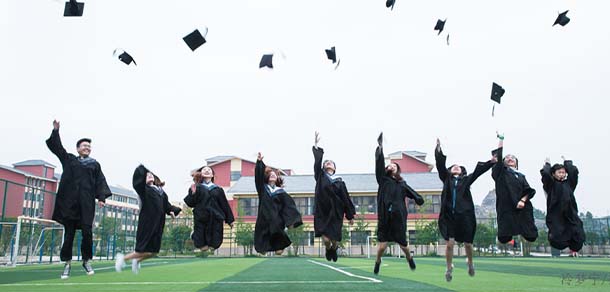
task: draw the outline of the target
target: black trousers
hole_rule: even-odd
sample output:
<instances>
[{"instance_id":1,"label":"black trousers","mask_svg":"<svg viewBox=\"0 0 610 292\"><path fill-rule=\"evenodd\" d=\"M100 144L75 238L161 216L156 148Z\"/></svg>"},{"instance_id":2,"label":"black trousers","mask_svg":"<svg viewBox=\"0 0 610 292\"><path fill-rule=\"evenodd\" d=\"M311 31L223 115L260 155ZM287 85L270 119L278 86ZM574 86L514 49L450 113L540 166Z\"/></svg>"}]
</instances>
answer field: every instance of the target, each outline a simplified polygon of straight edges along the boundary
<instances>
[{"instance_id":1,"label":"black trousers","mask_svg":"<svg viewBox=\"0 0 610 292\"><path fill-rule=\"evenodd\" d=\"M80 228L82 233L81 250L82 260L85 261L92 259L92 225L81 225L80 222L75 220L76 221L68 221L64 222L64 241L61 249L60 256L61 261L70 261L72 257L73 244L75 235L77 228Z\"/></svg>"}]
</instances>

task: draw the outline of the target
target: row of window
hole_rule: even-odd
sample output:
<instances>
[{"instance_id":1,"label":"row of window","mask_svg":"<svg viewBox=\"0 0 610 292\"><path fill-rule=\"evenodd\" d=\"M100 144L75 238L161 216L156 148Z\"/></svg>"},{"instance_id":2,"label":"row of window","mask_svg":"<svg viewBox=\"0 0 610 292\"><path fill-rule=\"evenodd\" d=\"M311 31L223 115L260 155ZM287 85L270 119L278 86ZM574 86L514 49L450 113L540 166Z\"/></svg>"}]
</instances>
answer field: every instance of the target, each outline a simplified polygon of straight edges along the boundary
<instances>
[{"instance_id":1,"label":"row of window","mask_svg":"<svg viewBox=\"0 0 610 292\"><path fill-rule=\"evenodd\" d=\"M408 201L408 212L411 213L438 214L440 211L440 195L424 195L425 204L421 207L416 205L414 201L410 199ZM351 198L357 213L373 214L377 213L377 196L353 196ZM258 212L258 198L240 198L238 201L238 214L241 216L257 216ZM298 209L302 215L313 215L314 203L315 197L296 197L293 198Z\"/></svg>"}]
</instances>

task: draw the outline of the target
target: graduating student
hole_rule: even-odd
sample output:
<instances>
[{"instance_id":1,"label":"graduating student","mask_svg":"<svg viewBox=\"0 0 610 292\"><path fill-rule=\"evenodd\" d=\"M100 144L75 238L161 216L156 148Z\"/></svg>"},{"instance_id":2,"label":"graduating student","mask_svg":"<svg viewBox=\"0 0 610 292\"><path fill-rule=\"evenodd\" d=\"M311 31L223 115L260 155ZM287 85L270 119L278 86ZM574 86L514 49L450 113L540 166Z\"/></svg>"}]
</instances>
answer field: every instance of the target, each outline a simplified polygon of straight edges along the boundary
<instances>
[{"instance_id":1,"label":"graduating student","mask_svg":"<svg viewBox=\"0 0 610 292\"><path fill-rule=\"evenodd\" d=\"M214 183L214 172L212 168L208 166L203 166L192 173L194 183L192 184L184 201L189 207L193 208L194 222L194 228L192 238L195 247L203 252L207 251L210 247L217 250L223 242L223 223L227 223L232 228L235 220L223 189Z\"/></svg>"},{"instance_id":2,"label":"graduating student","mask_svg":"<svg viewBox=\"0 0 610 292\"><path fill-rule=\"evenodd\" d=\"M290 246L291 242L284 228L295 228L303 224L301 216L292 197L283 189L283 180L274 170L264 164L262 155L259 151L255 168L255 184L259 200L258 213L256 221L254 238L256 252L263 254L270 251L274 251L277 255L281 255L286 247Z\"/></svg>"},{"instance_id":3,"label":"graduating student","mask_svg":"<svg viewBox=\"0 0 610 292\"><path fill-rule=\"evenodd\" d=\"M513 154L507 154L502 161L497 161L492 170L492 177L495 182L496 202L496 206L498 229L498 241L504 244L510 241L514 235L520 235L526 240L532 242L536 240L538 235L538 231L534 221L531 199L535 195L536 191L529 186L524 174L518 171L518 160ZM498 134L499 142L499 146L496 152L496 157L502 157L504 136Z\"/></svg>"},{"instance_id":4,"label":"graduating student","mask_svg":"<svg viewBox=\"0 0 610 292\"><path fill-rule=\"evenodd\" d=\"M579 172L577 168L571 160L566 160L562 157L564 160L563 164L554 164L552 167L548 158L547 158L541 172L543 187L547 195L546 201L547 207L546 224L549 230L548 235L548 239L552 247L562 250L568 246L574 255L582 248L585 239L585 235L582 222L578 215L578 207L575 199L574 192L578 183Z\"/></svg>"},{"instance_id":5,"label":"graduating student","mask_svg":"<svg viewBox=\"0 0 610 292\"><path fill-rule=\"evenodd\" d=\"M326 259L329 261L337 261L337 242L342 241L342 229L344 216L349 220L349 224L352 225L355 212L355 209L348 192L346 186L341 177L335 175L336 166L333 160L323 160L324 150L318 146L319 139L319 133L315 132L315 143L312 149L314 156L314 177L316 181L315 192L314 219L314 227L315 237L322 237L326 250Z\"/></svg>"},{"instance_id":6,"label":"graduating student","mask_svg":"<svg viewBox=\"0 0 610 292\"><path fill-rule=\"evenodd\" d=\"M167 195L162 188L166 184L142 165L139 165L134 172L132 180L133 187L140 198L141 205L136 236L136 244L135 251L127 255L118 254L115 263L116 272L120 272L125 264L125 260L132 260L132 272L136 274L139 273L141 262L156 255L160 249L165 223L166 215L170 215L173 218L178 215L181 210L179 207L173 206L169 203Z\"/></svg>"},{"instance_id":7,"label":"graduating student","mask_svg":"<svg viewBox=\"0 0 610 292\"><path fill-rule=\"evenodd\" d=\"M65 262L64 269L60 279L66 279L70 277L73 244L75 233L78 228L82 231L82 237L81 252L83 261L82 265L87 275L93 275L94 271L90 263L92 256L92 225L94 221L96 198L100 208L104 206L106 198L112 195L100 166L97 161L89 156L91 151L91 139L85 138L80 139L76 144L78 156L68 153L63 146L59 134L60 122L54 121L51 136L46 143L51 152L57 156L61 163L63 171L57 193L52 219L58 222L64 226L64 239L60 254L60 259Z\"/></svg>"},{"instance_id":8,"label":"graduating student","mask_svg":"<svg viewBox=\"0 0 610 292\"><path fill-rule=\"evenodd\" d=\"M497 160L495 156L487 162L478 162L473 174L468 174L465 167L455 164L447 168L446 165L446 157L443 153L441 147L440 140L437 138L435 153L436 166L440 179L444 184L441 196L441 207L438 224L440 233L447 242L446 251L446 261L447 269L445 275L446 281L451 281L453 268L452 262L455 242L464 243L466 251L468 268L468 273L471 277L475 275L473 260L473 247L472 245L476 230L476 225L475 210L470 187L476 180L480 176L491 168Z\"/></svg>"},{"instance_id":9,"label":"graduating student","mask_svg":"<svg viewBox=\"0 0 610 292\"><path fill-rule=\"evenodd\" d=\"M415 270L416 266L414 260L409 251L407 239L406 235L407 231L407 219L408 211L406 202L406 198L413 199L417 205L423 205L424 199L414 190L410 187L400 175L401 171L399 165L395 163L390 163L386 167L382 145L382 134L380 134L375 155L376 163L375 172L378 185L377 199L378 217L378 229L377 234L378 246L377 256L374 269L374 274L378 274L381 262L381 258L385 251L389 242L396 242L404 252L411 270Z\"/></svg>"}]
</instances>

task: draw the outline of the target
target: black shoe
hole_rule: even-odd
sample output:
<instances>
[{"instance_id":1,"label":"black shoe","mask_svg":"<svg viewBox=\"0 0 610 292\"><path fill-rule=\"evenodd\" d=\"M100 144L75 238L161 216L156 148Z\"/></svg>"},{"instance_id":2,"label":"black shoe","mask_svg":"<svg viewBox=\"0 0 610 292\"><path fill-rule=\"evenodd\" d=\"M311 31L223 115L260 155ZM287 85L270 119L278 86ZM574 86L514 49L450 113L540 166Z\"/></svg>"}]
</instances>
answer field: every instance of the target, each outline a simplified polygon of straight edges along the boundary
<instances>
[{"instance_id":1,"label":"black shoe","mask_svg":"<svg viewBox=\"0 0 610 292\"><path fill-rule=\"evenodd\" d=\"M332 249L326 249L325 256L325 257L327 261L331 261L332 259Z\"/></svg>"},{"instance_id":2,"label":"black shoe","mask_svg":"<svg viewBox=\"0 0 610 292\"><path fill-rule=\"evenodd\" d=\"M85 261L84 260L82 265L87 275L93 275L94 273L94 271L91 266L89 260Z\"/></svg>"},{"instance_id":3,"label":"black shoe","mask_svg":"<svg viewBox=\"0 0 610 292\"><path fill-rule=\"evenodd\" d=\"M332 260L333 262L337 262L338 258L338 255L337 248L334 248L332 253Z\"/></svg>"},{"instance_id":4,"label":"black shoe","mask_svg":"<svg viewBox=\"0 0 610 292\"><path fill-rule=\"evenodd\" d=\"M377 275L378 275L380 267L380 263L382 262L377 263L376 261L374 269L374 274Z\"/></svg>"},{"instance_id":5,"label":"black shoe","mask_svg":"<svg viewBox=\"0 0 610 292\"><path fill-rule=\"evenodd\" d=\"M411 270L415 270L416 269L416 265L412 256L411 258L406 259L408 260L408 263Z\"/></svg>"},{"instance_id":6,"label":"black shoe","mask_svg":"<svg viewBox=\"0 0 610 292\"><path fill-rule=\"evenodd\" d=\"M70 277L71 265L72 264L66 263L64 266L64 268L63 273L62 273L60 278L63 279L68 279Z\"/></svg>"}]
</instances>

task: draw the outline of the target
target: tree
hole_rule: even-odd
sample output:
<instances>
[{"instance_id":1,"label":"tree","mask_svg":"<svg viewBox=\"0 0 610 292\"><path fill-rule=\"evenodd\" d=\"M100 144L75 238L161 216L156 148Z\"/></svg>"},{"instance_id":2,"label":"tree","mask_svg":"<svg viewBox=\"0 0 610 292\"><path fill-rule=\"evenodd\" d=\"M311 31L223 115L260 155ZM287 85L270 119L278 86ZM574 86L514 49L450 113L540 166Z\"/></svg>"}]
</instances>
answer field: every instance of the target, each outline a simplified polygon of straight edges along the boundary
<instances>
[{"instance_id":1,"label":"tree","mask_svg":"<svg viewBox=\"0 0 610 292\"><path fill-rule=\"evenodd\" d=\"M361 255L364 255L363 247L366 243L367 238L368 234L369 223L365 221L365 207L361 205L358 215L354 218L355 223L355 227L352 231L352 244L359 244L361 248Z\"/></svg>"},{"instance_id":2,"label":"tree","mask_svg":"<svg viewBox=\"0 0 610 292\"><path fill-rule=\"evenodd\" d=\"M170 240L172 249L176 252L184 253L186 242L189 238L191 233L191 228L187 226L183 225L174 225L170 230Z\"/></svg>"},{"instance_id":3,"label":"tree","mask_svg":"<svg viewBox=\"0 0 610 292\"><path fill-rule=\"evenodd\" d=\"M493 232L493 227L492 227L487 224L483 223L479 223L476 227L476 231L474 239L474 246L476 246L479 251L479 256L480 254L481 248L485 247L489 247L491 245L495 243L495 232Z\"/></svg>"},{"instance_id":4,"label":"tree","mask_svg":"<svg viewBox=\"0 0 610 292\"><path fill-rule=\"evenodd\" d=\"M308 232L304 231L307 227L307 226L308 225L304 224L298 227L294 228L289 228L287 233L289 237L292 242L292 246L294 251L294 255L298 257L298 253L299 247L300 247L305 245L308 238Z\"/></svg>"},{"instance_id":5,"label":"tree","mask_svg":"<svg viewBox=\"0 0 610 292\"><path fill-rule=\"evenodd\" d=\"M254 232L252 224L242 222L244 220L238 217L235 227L235 244L243 246L244 255L250 255L253 253L254 239Z\"/></svg>"}]
</instances>

